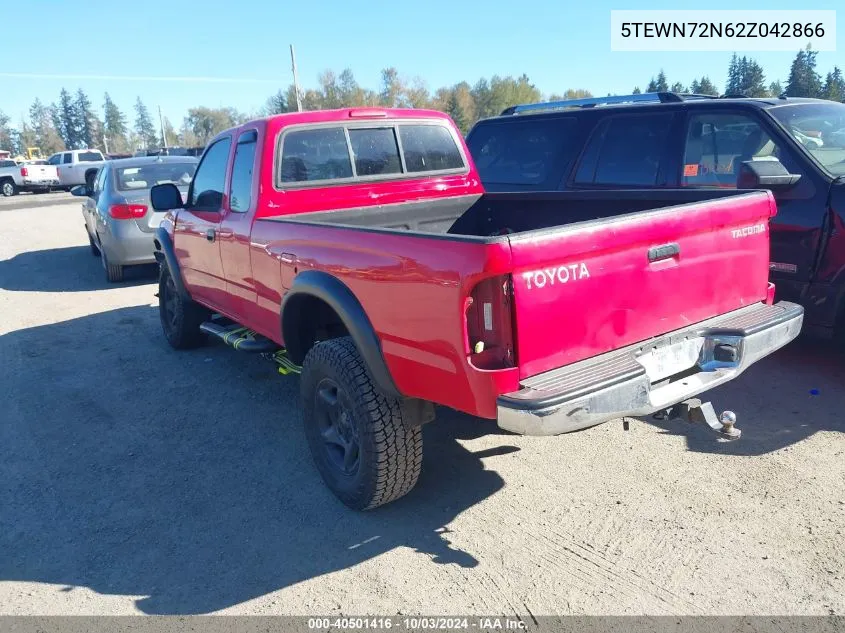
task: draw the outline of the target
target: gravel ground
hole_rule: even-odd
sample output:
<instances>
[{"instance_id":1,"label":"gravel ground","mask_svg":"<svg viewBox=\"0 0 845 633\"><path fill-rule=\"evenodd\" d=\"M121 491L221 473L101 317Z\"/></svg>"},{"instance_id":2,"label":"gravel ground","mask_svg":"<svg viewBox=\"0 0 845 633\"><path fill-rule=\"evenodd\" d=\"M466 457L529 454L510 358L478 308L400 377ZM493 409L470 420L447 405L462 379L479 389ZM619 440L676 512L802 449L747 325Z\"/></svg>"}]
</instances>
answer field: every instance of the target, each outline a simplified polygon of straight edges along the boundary
<instances>
[{"instance_id":1,"label":"gravel ground","mask_svg":"<svg viewBox=\"0 0 845 633\"><path fill-rule=\"evenodd\" d=\"M800 340L711 394L717 409L735 409L744 437L737 443L719 443L708 430L677 422L634 421L627 433L618 421L558 438L525 438L500 432L493 424L444 410L425 430L426 457L419 486L401 501L364 515L348 511L326 490L313 467L301 429L296 377L279 377L265 361L216 345L180 354L167 347L157 322L155 272L143 269L125 284L110 285L87 244L77 203L38 209L8 209L0 215L0 552L0 614L187 614L217 612L249 614L423 613L428 614L845 614L845 415L845 358L824 345Z\"/></svg>"}]
</instances>

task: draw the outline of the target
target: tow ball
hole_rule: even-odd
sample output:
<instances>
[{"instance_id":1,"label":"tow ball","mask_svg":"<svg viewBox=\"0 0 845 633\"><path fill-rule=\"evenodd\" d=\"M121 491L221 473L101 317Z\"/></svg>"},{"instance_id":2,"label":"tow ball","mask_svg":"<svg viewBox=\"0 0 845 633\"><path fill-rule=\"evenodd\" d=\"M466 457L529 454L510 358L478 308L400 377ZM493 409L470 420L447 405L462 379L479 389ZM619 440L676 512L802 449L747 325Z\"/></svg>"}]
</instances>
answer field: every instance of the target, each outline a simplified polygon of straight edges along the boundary
<instances>
[{"instance_id":1,"label":"tow ball","mask_svg":"<svg viewBox=\"0 0 845 633\"><path fill-rule=\"evenodd\" d=\"M704 423L726 440L738 440L741 435L741 430L735 427L736 415L733 411L725 410L718 417L711 402L703 402L696 397L654 414L654 419L679 419L695 423Z\"/></svg>"}]
</instances>

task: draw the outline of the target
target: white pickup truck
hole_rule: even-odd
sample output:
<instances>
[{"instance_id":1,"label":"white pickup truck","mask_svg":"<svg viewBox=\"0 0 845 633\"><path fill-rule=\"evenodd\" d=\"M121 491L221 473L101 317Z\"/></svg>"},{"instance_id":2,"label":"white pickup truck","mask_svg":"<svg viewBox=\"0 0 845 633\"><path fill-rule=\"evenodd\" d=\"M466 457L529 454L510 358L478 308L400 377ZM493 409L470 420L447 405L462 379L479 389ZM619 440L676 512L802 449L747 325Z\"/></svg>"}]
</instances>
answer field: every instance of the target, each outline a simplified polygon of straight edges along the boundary
<instances>
[{"instance_id":1,"label":"white pickup truck","mask_svg":"<svg viewBox=\"0 0 845 633\"><path fill-rule=\"evenodd\" d=\"M56 168L51 165L47 165L30 162L19 164L11 159L0 159L0 194L6 197L12 196L21 191L45 191L60 185Z\"/></svg>"},{"instance_id":2,"label":"white pickup truck","mask_svg":"<svg viewBox=\"0 0 845 633\"><path fill-rule=\"evenodd\" d=\"M93 179L105 160L103 155L98 149L82 149L80 150L68 150L54 154L48 160L48 164L56 167L61 187L69 190L74 186L89 182L93 183Z\"/></svg>"}]
</instances>

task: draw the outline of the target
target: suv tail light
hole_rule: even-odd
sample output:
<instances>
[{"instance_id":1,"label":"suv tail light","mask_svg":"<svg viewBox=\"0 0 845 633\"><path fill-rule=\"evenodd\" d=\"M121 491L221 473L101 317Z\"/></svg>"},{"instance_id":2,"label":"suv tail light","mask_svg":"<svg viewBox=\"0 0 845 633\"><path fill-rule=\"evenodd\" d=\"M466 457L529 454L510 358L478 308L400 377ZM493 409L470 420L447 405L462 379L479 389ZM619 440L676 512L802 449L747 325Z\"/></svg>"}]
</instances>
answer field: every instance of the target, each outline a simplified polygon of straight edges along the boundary
<instances>
[{"instance_id":1,"label":"suv tail light","mask_svg":"<svg viewBox=\"0 0 845 633\"><path fill-rule=\"evenodd\" d=\"M510 275L502 275L481 281L474 288L471 294L465 301L466 331L465 350L472 365L480 369L488 370L508 368L516 365L513 330L513 313L512 280Z\"/></svg>"},{"instance_id":2,"label":"suv tail light","mask_svg":"<svg viewBox=\"0 0 845 633\"><path fill-rule=\"evenodd\" d=\"M28 175L28 168L26 167L21 167L20 169L20 173L22 177L27 177Z\"/></svg>"},{"instance_id":3,"label":"suv tail light","mask_svg":"<svg viewBox=\"0 0 845 633\"><path fill-rule=\"evenodd\" d=\"M145 216L147 211L147 205L131 204L117 204L109 206L109 214L113 219L123 220L141 218Z\"/></svg>"}]
</instances>

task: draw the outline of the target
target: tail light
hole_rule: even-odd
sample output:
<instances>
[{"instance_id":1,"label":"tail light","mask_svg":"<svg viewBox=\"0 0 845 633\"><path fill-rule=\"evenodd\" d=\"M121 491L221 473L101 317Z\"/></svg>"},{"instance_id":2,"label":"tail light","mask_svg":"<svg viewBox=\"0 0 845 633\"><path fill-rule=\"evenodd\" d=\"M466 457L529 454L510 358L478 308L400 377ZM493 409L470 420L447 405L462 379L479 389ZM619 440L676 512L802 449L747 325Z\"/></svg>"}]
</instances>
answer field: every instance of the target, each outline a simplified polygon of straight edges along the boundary
<instances>
[{"instance_id":1,"label":"tail light","mask_svg":"<svg viewBox=\"0 0 845 633\"><path fill-rule=\"evenodd\" d=\"M477 284L465 301L466 331L465 349L470 361L475 367L486 370L501 369L515 366L516 360L513 332L513 313L512 280L510 275L503 275L483 280Z\"/></svg>"},{"instance_id":2,"label":"tail light","mask_svg":"<svg viewBox=\"0 0 845 633\"><path fill-rule=\"evenodd\" d=\"M26 177L29 175L27 167L21 167L20 172L20 173L22 177Z\"/></svg>"},{"instance_id":3,"label":"tail light","mask_svg":"<svg viewBox=\"0 0 845 633\"><path fill-rule=\"evenodd\" d=\"M113 219L124 220L140 218L145 216L147 212L147 205L131 204L117 204L109 206L109 214Z\"/></svg>"}]
</instances>

